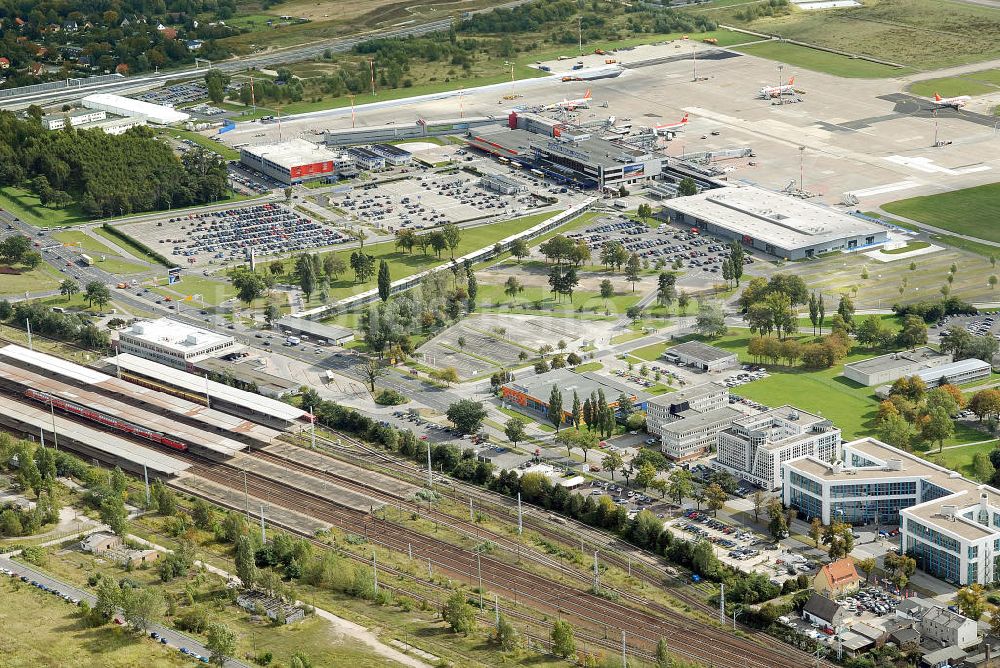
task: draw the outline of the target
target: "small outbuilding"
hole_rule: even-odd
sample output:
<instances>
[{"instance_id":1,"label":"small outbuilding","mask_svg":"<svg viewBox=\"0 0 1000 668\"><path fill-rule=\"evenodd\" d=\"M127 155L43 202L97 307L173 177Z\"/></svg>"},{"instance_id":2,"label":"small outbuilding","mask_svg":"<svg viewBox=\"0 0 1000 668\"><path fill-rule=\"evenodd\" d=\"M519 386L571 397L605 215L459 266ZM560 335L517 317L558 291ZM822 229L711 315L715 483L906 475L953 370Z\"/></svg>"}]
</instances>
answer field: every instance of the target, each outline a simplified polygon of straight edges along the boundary
<instances>
[{"instance_id":1,"label":"small outbuilding","mask_svg":"<svg viewBox=\"0 0 1000 668\"><path fill-rule=\"evenodd\" d=\"M666 349L663 355L665 359L706 371L716 371L728 369L738 366L738 357L735 353L697 341L688 341Z\"/></svg>"}]
</instances>

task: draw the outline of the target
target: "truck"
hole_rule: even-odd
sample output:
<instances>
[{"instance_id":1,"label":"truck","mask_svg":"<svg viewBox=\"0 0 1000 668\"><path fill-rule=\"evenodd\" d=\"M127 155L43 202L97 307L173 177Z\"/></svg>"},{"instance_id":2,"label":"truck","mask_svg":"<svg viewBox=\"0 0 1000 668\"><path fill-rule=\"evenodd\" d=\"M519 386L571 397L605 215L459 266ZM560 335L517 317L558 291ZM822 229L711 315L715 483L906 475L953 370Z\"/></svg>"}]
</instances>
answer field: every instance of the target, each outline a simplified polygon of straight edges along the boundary
<instances>
[{"instance_id":1,"label":"truck","mask_svg":"<svg viewBox=\"0 0 1000 668\"><path fill-rule=\"evenodd\" d=\"M79 259L81 264L85 266L94 266L94 261L89 255L85 254L81 254Z\"/></svg>"},{"instance_id":2,"label":"truck","mask_svg":"<svg viewBox=\"0 0 1000 668\"><path fill-rule=\"evenodd\" d=\"M292 346L298 345L301 343L301 339L298 337L292 336L290 336L286 338L286 342Z\"/></svg>"}]
</instances>

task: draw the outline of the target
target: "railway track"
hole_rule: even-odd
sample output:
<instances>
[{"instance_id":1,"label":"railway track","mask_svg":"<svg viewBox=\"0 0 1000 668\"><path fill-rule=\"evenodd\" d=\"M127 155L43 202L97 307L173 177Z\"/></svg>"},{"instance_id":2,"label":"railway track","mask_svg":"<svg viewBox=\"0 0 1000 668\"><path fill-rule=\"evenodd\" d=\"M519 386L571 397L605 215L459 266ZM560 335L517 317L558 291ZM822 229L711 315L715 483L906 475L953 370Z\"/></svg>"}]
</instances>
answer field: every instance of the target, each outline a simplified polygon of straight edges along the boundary
<instances>
[{"instance_id":1,"label":"railway track","mask_svg":"<svg viewBox=\"0 0 1000 668\"><path fill-rule=\"evenodd\" d=\"M637 580L659 588L669 588L669 595L680 602L713 618L718 615L718 608L707 603L705 596L708 592L692 584L685 577L669 575L664 569L659 556L605 534L574 520L560 517L576 534L570 534L547 525L548 513L541 517L526 511L523 515L523 526L553 541L572 549L585 544L582 536L586 535L591 544L587 546L598 550L604 563L614 565ZM338 434L340 441L316 437L343 457L353 460L360 458L380 468L388 469L397 477L404 477L418 484L426 484L426 470L384 452L343 434ZM464 505L471 498L479 502L481 507L489 506L489 511L494 517L512 522L516 526L516 503L504 496L483 491L475 487L444 477L435 490ZM815 657L758 630L739 624L741 629L760 643L774 650L799 659L798 665L814 664ZM626 602L665 614L678 615L676 611L627 592L611 589L610 591ZM578 571L569 569L560 563L561 571L568 570L571 576L580 581L590 581ZM454 515L438 513L452 521L462 521ZM505 505L506 514L497 513L497 505ZM822 661L818 665L831 666L828 662ZM462 487L462 494L457 491L457 487Z\"/></svg>"},{"instance_id":2,"label":"railway track","mask_svg":"<svg viewBox=\"0 0 1000 668\"><path fill-rule=\"evenodd\" d=\"M322 519L346 531L364 536L370 542L396 552L413 555L414 560L427 561L441 570L467 580L474 587L481 581L483 586L539 611L567 615L588 628L591 635L615 629L614 639L605 641L617 649L617 636L624 630L634 650L649 653L661 638L669 638L676 654L724 668L799 668L804 660L789 655L789 647L776 651L717 628L688 619L668 608L649 612L659 606L646 606L646 610L632 608L553 579L544 577L494 558L429 537L372 515L347 508L303 490L289 488L257 474L247 473L246 485L254 496ZM243 487L244 471L231 465L194 463L191 473L240 491ZM677 639L683 639L683 646L677 646Z\"/></svg>"}]
</instances>

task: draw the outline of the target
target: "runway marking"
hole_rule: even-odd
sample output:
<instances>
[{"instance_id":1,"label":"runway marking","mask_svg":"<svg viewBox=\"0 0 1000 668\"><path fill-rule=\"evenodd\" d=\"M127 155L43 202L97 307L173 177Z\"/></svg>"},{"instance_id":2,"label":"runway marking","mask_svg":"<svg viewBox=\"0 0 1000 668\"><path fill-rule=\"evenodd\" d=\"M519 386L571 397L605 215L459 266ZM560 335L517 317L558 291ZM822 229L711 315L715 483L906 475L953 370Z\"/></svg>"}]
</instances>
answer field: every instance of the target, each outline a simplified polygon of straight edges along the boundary
<instances>
[{"instance_id":1,"label":"runway marking","mask_svg":"<svg viewBox=\"0 0 1000 668\"><path fill-rule=\"evenodd\" d=\"M872 196L918 187L923 184L910 180L897 182L859 190L849 191L849 193L859 198Z\"/></svg>"},{"instance_id":2,"label":"runway marking","mask_svg":"<svg viewBox=\"0 0 1000 668\"><path fill-rule=\"evenodd\" d=\"M886 161L927 173L931 173L944 174L952 176L957 176L986 171L993 169L988 165L969 166L958 169L953 169L934 164L934 162L931 158L921 157L913 157L893 155L885 157Z\"/></svg>"}]
</instances>

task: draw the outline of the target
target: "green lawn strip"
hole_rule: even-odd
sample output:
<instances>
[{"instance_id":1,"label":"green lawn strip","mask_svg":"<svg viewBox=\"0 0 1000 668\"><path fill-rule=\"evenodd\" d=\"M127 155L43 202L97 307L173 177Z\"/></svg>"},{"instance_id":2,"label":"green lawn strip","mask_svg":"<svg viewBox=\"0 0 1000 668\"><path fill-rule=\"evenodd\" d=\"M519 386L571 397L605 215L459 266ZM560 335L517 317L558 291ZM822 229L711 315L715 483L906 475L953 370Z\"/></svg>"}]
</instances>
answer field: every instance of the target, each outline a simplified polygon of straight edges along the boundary
<instances>
[{"instance_id":1,"label":"green lawn strip","mask_svg":"<svg viewBox=\"0 0 1000 668\"><path fill-rule=\"evenodd\" d=\"M975 480L975 474L973 466L973 459L977 453L988 454L997 447L1000 441L990 440L985 442L967 446L962 446L943 449L939 454L936 445L926 452L918 452L919 455L933 462L952 470L957 471L970 478ZM986 433L978 432L980 436L979 441L986 441Z\"/></svg>"},{"instance_id":2,"label":"green lawn strip","mask_svg":"<svg viewBox=\"0 0 1000 668\"><path fill-rule=\"evenodd\" d=\"M504 343L518 347L530 352L535 352L533 349L516 341L512 340L490 331L471 326L467 322L463 324L465 328Z\"/></svg>"},{"instance_id":3,"label":"green lawn strip","mask_svg":"<svg viewBox=\"0 0 1000 668\"><path fill-rule=\"evenodd\" d=\"M1000 243L1000 230L996 226L983 224L983 221L1000 220L1000 182L933 195L916 197L900 200L882 205L883 210L923 223L955 232Z\"/></svg>"},{"instance_id":4,"label":"green lawn strip","mask_svg":"<svg viewBox=\"0 0 1000 668\"><path fill-rule=\"evenodd\" d=\"M518 411L500 406L496 408L502 413L510 417L515 417L520 419L529 425L537 427L543 431L550 433L556 431L554 427Z\"/></svg>"},{"instance_id":5,"label":"green lawn strip","mask_svg":"<svg viewBox=\"0 0 1000 668\"><path fill-rule=\"evenodd\" d=\"M629 354L641 360L650 362L659 360L665 350L676 343L671 341L665 341L635 349Z\"/></svg>"},{"instance_id":6,"label":"green lawn strip","mask_svg":"<svg viewBox=\"0 0 1000 668\"><path fill-rule=\"evenodd\" d=\"M86 223L89 219L76 204L62 209L52 209L41 205L39 198L30 192L11 186L0 188L0 207L16 216L23 221L38 227L47 228Z\"/></svg>"},{"instance_id":7,"label":"green lawn strip","mask_svg":"<svg viewBox=\"0 0 1000 668\"><path fill-rule=\"evenodd\" d=\"M1000 247L993 246L950 235L936 234L931 234L930 238L934 241L986 257L994 256L1000 258Z\"/></svg>"},{"instance_id":8,"label":"green lawn strip","mask_svg":"<svg viewBox=\"0 0 1000 668\"><path fill-rule=\"evenodd\" d=\"M158 286L151 288L152 291L164 296L168 296L177 301L180 294L182 301L184 297L192 297L192 300L186 303L194 303L193 295L201 294L201 301L206 304L216 306L229 299L235 295L235 291L230 283L224 283L197 276L182 276L181 281L168 287L166 277L158 281Z\"/></svg>"},{"instance_id":9,"label":"green lawn strip","mask_svg":"<svg viewBox=\"0 0 1000 668\"><path fill-rule=\"evenodd\" d=\"M641 390L648 394L656 396L661 395L667 393L676 391L676 388L660 383L648 388Z\"/></svg>"},{"instance_id":10,"label":"green lawn strip","mask_svg":"<svg viewBox=\"0 0 1000 668\"><path fill-rule=\"evenodd\" d=\"M902 254L921 249L929 247L931 245L929 242L919 241L912 241L901 247L888 250L883 249L879 252L885 254L893 255L898 254Z\"/></svg>"},{"instance_id":11,"label":"green lawn strip","mask_svg":"<svg viewBox=\"0 0 1000 668\"><path fill-rule=\"evenodd\" d=\"M573 368L572 370L577 373L595 372L601 370L603 367L603 363L594 361L596 362L589 362L581 364Z\"/></svg>"},{"instance_id":12,"label":"green lawn strip","mask_svg":"<svg viewBox=\"0 0 1000 668\"><path fill-rule=\"evenodd\" d=\"M606 310L611 313L623 313L642 296L638 293L617 294L605 302L597 291L581 291L574 293L572 302L565 298L560 301L555 300L547 287L531 286L525 288L517 297L513 305L514 309L520 308L532 313L545 315L564 313L565 317L584 316L589 313L604 316ZM511 298L504 293L504 285L485 285L480 282L477 302L483 307L508 307L511 303Z\"/></svg>"},{"instance_id":13,"label":"green lawn strip","mask_svg":"<svg viewBox=\"0 0 1000 668\"><path fill-rule=\"evenodd\" d=\"M907 68L898 68L873 62L783 42L772 42L774 41L737 47L733 49L750 55L786 63L793 66L800 67L847 78L881 78L898 77L913 71Z\"/></svg>"},{"instance_id":14,"label":"green lawn strip","mask_svg":"<svg viewBox=\"0 0 1000 668\"><path fill-rule=\"evenodd\" d=\"M95 266L113 274L127 275L149 271L148 267L123 260L115 256L105 256L105 259L95 258Z\"/></svg>"},{"instance_id":15,"label":"green lawn strip","mask_svg":"<svg viewBox=\"0 0 1000 668\"><path fill-rule=\"evenodd\" d=\"M499 362L490 358L473 353L457 346L453 346L444 342L440 342L437 344L446 349L459 354L464 355L483 362L492 366L501 367L504 366Z\"/></svg>"},{"instance_id":16,"label":"green lawn strip","mask_svg":"<svg viewBox=\"0 0 1000 668\"><path fill-rule=\"evenodd\" d=\"M115 255L116 253L109 247L80 230L66 230L52 233L51 238L65 245L78 247L90 252L102 254Z\"/></svg>"},{"instance_id":17,"label":"green lawn strip","mask_svg":"<svg viewBox=\"0 0 1000 668\"><path fill-rule=\"evenodd\" d=\"M863 215L884 221L903 228L919 232L924 230L920 227L909 222L899 220L877 212L863 212Z\"/></svg>"},{"instance_id":18,"label":"green lawn strip","mask_svg":"<svg viewBox=\"0 0 1000 668\"><path fill-rule=\"evenodd\" d=\"M618 344L625 343L648 336L644 331L631 331L624 334L617 335L611 338L610 343L613 344Z\"/></svg>"},{"instance_id":19,"label":"green lawn strip","mask_svg":"<svg viewBox=\"0 0 1000 668\"><path fill-rule=\"evenodd\" d=\"M980 95L995 92L1000 88L1000 69L994 69L977 72L972 72L956 76L931 79L915 82L909 86L909 91L913 94L932 98L936 93L944 97L951 97L965 95Z\"/></svg>"},{"instance_id":20,"label":"green lawn strip","mask_svg":"<svg viewBox=\"0 0 1000 668\"><path fill-rule=\"evenodd\" d=\"M389 262L391 280L397 280L425 270L450 264L450 254L445 250L439 259L429 248L426 256L416 248L412 254L397 250L394 242L389 241L364 247L364 252L374 257L376 268L381 260ZM491 245L508 236L524 231L553 216L556 212L547 212L462 230L461 239L454 252L456 258ZM357 283L351 273L333 280L328 292L331 299L339 299L363 292L375 287L375 277L364 283ZM358 249L331 251L341 256L346 266L350 266L350 255ZM294 267L294 258L284 259L285 273L290 273Z\"/></svg>"},{"instance_id":21,"label":"green lawn strip","mask_svg":"<svg viewBox=\"0 0 1000 668\"><path fill-rule=\"evenodd\" d=\"M158 266L163 266L156 258L130 241L113 235L103 228L98 226L92 229L93 232L102 237L119 246L135 257L141 259Z\"/></svg>"}]
</instances>

